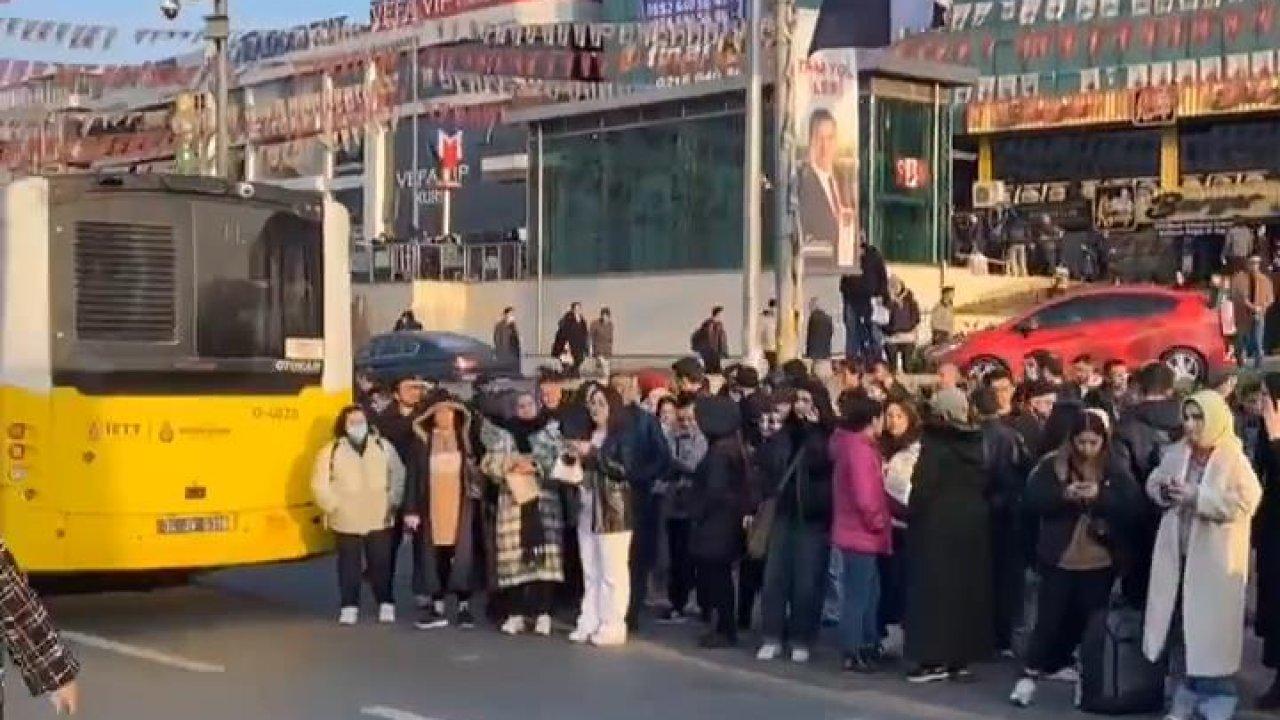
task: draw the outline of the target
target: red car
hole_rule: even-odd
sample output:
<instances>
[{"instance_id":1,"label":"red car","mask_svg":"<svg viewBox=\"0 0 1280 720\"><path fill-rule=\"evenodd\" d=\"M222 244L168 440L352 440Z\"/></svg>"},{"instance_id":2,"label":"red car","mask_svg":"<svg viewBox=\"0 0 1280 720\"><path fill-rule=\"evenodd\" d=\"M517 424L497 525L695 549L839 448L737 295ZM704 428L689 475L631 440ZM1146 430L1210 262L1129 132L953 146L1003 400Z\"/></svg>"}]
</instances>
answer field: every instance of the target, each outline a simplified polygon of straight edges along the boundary
<instances>
[{"instance_id":1,"label":"red car","mask_svg":"<svg viewBox=\"0 0 1280 720\"><path fill-rule=\"evenodd\" d=\"M1048 350L1065 364L1082 355L1088 355L1100 363L1113 359L1123 360L1132 368L1157 360L1167 363L1180 378L1202 379L1227 364L1227 349L1222 335L1219 317L1202 294L1147 285L1134 285L1089 289L1050 300L996 327L980 331L935 348L931 354L938 363L951 362L972 375L982 375L1000 366L1020 378L1027 356L1037 350Z\"/></svg>"}]
</instances>

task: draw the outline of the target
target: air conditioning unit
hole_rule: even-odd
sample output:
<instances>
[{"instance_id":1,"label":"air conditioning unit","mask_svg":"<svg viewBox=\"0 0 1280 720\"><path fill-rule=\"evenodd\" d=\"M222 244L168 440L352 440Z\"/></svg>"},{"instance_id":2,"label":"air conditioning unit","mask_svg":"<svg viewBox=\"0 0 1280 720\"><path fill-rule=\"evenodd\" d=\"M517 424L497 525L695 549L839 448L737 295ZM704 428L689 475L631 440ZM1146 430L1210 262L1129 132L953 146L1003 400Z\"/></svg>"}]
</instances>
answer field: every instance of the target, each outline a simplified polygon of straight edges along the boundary
<instances>
[{"instance_id":1,"label":"air conditioning unit","mask_svg":"<svg viewBox=\"0 0 1280 720\"><path fill-rule=\"evenodd\" d=\"M972 188L972 204L974 208L989 208L998 206L1007 202L1007 196L1006 187L1003 181L987 181L985 182L975 182Z\"/></svg>"}]
</instances>

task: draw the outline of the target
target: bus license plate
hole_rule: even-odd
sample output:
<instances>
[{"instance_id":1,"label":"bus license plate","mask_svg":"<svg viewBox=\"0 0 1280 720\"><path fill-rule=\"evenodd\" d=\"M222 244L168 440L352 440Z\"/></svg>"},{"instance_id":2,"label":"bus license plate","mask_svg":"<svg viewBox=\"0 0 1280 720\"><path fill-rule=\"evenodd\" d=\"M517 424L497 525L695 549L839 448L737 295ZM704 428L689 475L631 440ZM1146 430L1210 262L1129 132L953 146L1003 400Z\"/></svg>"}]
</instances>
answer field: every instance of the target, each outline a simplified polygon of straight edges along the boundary
<instances>
[{"instance_id":1,"label":"bus license plate","mask_svg":"<svg viewBox=\"0 0 1280 720\"><path fill-rule=\"evenodd\" d=\"M214 516L177 517L163 518L157 521L159 534L166 534L221 533L231 531L231 517L226 515L218 515Z\"/></svg>"}]
</instances>

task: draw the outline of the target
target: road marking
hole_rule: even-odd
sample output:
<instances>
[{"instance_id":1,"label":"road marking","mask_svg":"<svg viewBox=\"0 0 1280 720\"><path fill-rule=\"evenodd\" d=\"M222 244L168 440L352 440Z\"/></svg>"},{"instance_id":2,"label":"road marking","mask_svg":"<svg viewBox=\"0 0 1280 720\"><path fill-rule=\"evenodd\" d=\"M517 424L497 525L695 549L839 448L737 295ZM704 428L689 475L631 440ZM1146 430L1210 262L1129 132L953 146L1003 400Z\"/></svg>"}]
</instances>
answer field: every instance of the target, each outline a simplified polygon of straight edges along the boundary
<instances>
[{"instance_id":1,"label":"road marking","mask_svg":"<svg viewBox=\"0 0 1280 720\"><path fill-rule=\"evenodd\" d=\"M198 661L166 653L156 650L128 644L82 632L66 630L61 632L61 636L67 640L89 647L196 673L225 673L225 666Z\"/></svg>"},{"instance_id":2,"label":"road marking","mask_svg":"<svg viewBox=\"0 0 1280 720\"><path fill-rule=\"evenodd\" d=\"M773 686L803 697L865 711L880 712L896 717L906 716L923 720L988 720L986 715L963 711L956 708L907 698L873 689L845 689L812 684L804 681L775 675L762 671L743 668L684 653L679 650L653 641L634 639L627 646L657 659L676 662L710 672L721 678L734 678L749 684ZM863 716L851 720L862 720Z\"/></svg>"},{"instance_id":3,"label":"road marking","mask_svg":"<svg viewBox=\"0 0 1280 720\"><path fill-rule=\"evenodd\" d=\"M438 719L426 717L412 712L384 706L372 706L361 709L361 714L370 717L381 718L384 720L436 720Z\"/></svg>"}]
</instances>

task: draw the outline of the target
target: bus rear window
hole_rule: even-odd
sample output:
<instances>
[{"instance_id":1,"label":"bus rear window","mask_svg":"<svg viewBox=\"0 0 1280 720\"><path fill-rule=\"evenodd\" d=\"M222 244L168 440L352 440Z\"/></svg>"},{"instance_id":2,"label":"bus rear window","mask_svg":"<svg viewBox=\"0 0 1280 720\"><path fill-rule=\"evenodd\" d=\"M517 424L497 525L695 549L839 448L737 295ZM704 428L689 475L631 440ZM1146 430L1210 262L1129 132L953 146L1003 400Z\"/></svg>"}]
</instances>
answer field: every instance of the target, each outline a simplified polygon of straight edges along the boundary
<instances>
[{"instance_id":1,"label":"bus rear window","mask_svg":"<svg viewBox=\"0 0 1280 720\"><path fill-rule=\"evenodd\" d=\"M204 358L284 358L286 338L322 338L323 327L322 224L276 208L240 207L233 217L219 212L215 222L205 223L196 217L195 268L197 354Z\"/></svg>"}]
</instances>

